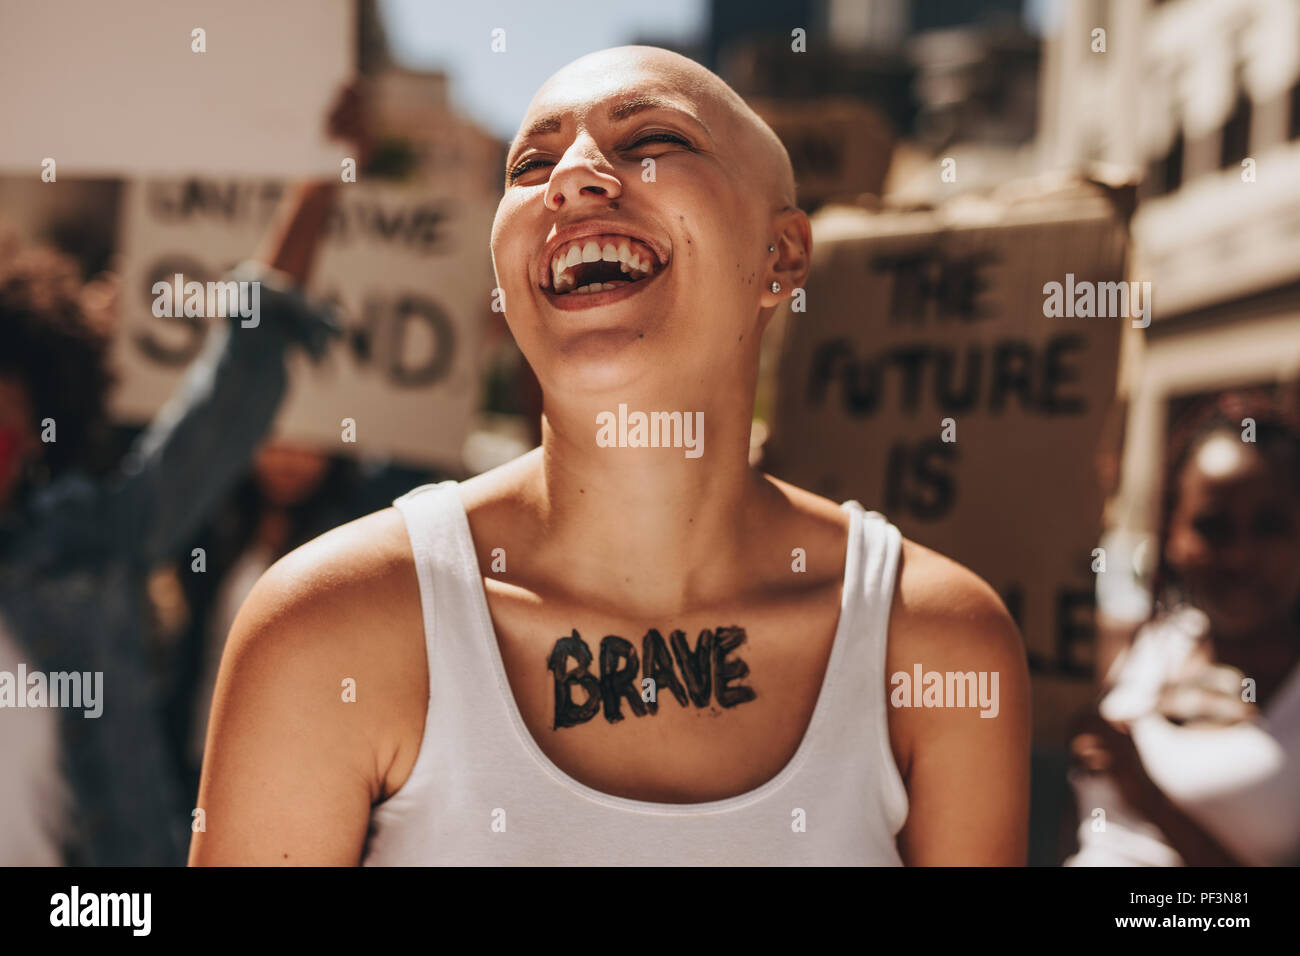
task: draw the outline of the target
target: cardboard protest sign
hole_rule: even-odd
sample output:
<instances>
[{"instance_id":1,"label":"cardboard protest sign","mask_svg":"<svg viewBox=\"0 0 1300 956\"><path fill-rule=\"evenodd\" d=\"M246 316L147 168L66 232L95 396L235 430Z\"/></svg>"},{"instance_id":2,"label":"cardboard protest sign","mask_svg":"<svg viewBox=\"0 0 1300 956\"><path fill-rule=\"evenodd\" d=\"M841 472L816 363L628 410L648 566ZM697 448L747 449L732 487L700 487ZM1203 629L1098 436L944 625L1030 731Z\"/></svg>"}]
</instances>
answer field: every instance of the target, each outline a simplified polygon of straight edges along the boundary
<instances>
[{"instance_id":1,"label":"cardboard protest sign","mask_svg":"<svg viewBox=\"0 0 1300 956\"><path fill-rule=\"evenodd\" d=\"M456 468L478 397L477 345L494 286L488 244L494 202L479 191L460 189L452 177L439 188L354 184L341 185L318 254L308 295L336 306L345 331L320 367L296 351L290 362L290 390L276 423L275 436L338 454L387 455L412 463ZM275 181L191 178L131 182L123 202L122 238L124 302L113 358L121 375L112 410L120 420L142 422L152 418L176 386L216 320L202 317L155 317L153 285L181 273L187 281L210 282L255 250L284 188ZM355 420L356 443L341 440L344 418Z\"/></svg>"},{"instance_id":2,"label":"cardboard protest sign","mask_svg":"<svg viewBox=\"0 0 1300 956\"><path fill-rule=\"evenodd\" d=\"M0 5L0 58L9 81L7 95L0 99L0 168L40 177L45 159L54 159L57 176L183 174L217 171L225 175L289 175L338 171L342 148L328 144L324 129L328 106L353 69L354 7L348 0L237 0L163 5L149 0L52 0L42 3Z\"/></svg>"},{"instance_id":3,"label":"cardboard protest sign","mask_svg":"<svg viewBox=\"0 0 1300 956\"><path fill-rule=\"evenodd\" d=\"M860 209L832 209L814 219L814 266L806 288L806 313L791 312L785 325L774 417L765 466L779 477L838 500L853 498L885 514L904 534L967 565L999 590L1020 625L1032 663L1036 739L1048 745L1062 744L1065 722L1090 694L1094 563L1102 503L1094 456L1115 391L1118 350L1125 317L1045 316L1046 286L1054 281L1075 290L1124 277L1125 231L1103 198L1078 194L1071 199L976 204L934 212L872 215Z\"/></svg>"}]
</instances>

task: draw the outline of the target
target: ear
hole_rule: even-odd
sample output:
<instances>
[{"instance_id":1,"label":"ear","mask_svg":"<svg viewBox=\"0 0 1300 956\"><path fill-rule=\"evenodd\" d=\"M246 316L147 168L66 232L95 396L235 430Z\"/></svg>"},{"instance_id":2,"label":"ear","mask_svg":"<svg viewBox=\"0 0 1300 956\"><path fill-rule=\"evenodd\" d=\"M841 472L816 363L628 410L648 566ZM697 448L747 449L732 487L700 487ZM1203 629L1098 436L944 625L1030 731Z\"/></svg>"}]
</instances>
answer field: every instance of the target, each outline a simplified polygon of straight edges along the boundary
<instances>
[{"instance_id":1,"label":"ear","mask_svg":"<svg viewBox=\"0 0 1300 956\"><path fill-rule=\"evenodd\" d=\"M811 227L807 215L796 207L785 207L772 220L769 244L775 247L774 251L766 253L768 266L764 276L760 300L761 307L765 308L775 306L788 299L794 289L804 286L810 268L812 247ZM772 281L779 283L780 289L776 292L771 291Z\"/></svg>"}]
</instances>

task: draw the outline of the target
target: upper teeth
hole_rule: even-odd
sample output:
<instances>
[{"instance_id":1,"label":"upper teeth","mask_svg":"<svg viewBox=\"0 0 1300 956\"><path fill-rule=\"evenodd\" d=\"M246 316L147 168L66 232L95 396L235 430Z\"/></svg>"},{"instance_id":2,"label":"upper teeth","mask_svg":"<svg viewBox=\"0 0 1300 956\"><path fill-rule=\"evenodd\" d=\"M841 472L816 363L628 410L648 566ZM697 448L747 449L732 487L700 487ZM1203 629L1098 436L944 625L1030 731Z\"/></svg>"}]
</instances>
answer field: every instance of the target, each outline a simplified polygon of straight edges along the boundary
<instances>
[{"instance_id":1,"label":"upper teeth","mask_svg":"<svg viewBox=\"0 0 1300 956\"><path fill-rule=\"evenodd\" d=\"M648 277L656 266L656 257L652 250L643 243L630 237L611 235L585 237L563 244L555 250L550 263L550 276L552 288L557 292L572 290L575 280L571 268L581 263L600 261L618 262L622 272L628 274L629 282Z\"/></svg>"}]
</instances>

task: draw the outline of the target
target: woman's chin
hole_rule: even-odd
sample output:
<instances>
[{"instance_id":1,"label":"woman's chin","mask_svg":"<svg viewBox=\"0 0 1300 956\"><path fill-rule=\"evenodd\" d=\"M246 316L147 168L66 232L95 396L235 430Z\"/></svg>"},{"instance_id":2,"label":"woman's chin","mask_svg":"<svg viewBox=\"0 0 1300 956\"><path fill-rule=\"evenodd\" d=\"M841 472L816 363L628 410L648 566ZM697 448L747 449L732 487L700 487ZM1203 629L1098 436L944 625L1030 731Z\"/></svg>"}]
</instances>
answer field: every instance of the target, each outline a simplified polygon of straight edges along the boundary
<instances>
[{"instance_id":1,"label":"woman's chin","mask_svg":"<svg viewBox=\"0 0 1300 956\"><path fill-rule=\"evenodd\" d=\"M546 364L550 372L544 378L555 383L558 390L566 395L581 396L624 393L648 375L675 366L671 358L655 352L648 344L644 333L636 329L612 328L575 333L569 336Z\"/></svg>"}]
</instances>

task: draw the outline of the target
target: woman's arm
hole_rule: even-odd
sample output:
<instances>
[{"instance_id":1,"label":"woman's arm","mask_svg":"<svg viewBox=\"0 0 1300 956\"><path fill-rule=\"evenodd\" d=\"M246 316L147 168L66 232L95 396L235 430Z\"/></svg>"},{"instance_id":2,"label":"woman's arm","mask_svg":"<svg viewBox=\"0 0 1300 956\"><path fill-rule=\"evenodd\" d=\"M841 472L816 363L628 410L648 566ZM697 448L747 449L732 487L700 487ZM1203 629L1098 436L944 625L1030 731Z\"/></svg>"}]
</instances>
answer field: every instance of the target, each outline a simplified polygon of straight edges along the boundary
<instances>
[{"instance_id":1,"label":"woman's arm","mask_svg":"<svg viewBox=\"0 0 1300 956\"><path fill-rule=\"evenodd\" d=\"M929 672L969 674L989 692L981 706L890 707L891 739L908 794L909 814L898 840L900 854L907 865L1025 865L1027 853L1030 731L1029 685L1025 654L1019 632L995 592L973 573L927 549L906 541L892 615L886 676ZM886 687L887 693L897 693L895 685Z\"/></svg>"},{"instance_id":2,"label":"woman's arm","mask_svg":"<svg viewBox=\"0 0 1300 956\"><path fill-rule=\"evenodd\" d=\"M333 179L295 183L286 195L260 248L243 270L230 278L260 281L260 314L257 326L244 327L240 318L218 319L218 327L170 401L129 452L102 505L98 526L109 529L117 542L134 550L146 564L168 557L188 539L206 515L247 468L250 457L272 424L286 388L285 354L296 343L319 358L338 329L331 315L310 306L298 291L307 283L340 182ZM357 85L346 86L335 100L328 122L330 136L351 144L361 170L374 152Z\"/></svg>"},{"instance_id":3,"label":"woman's arm","mask_svg":"<svg viewBox=\"0 0 1300 956\"><path fill-rule=\"evenodd\" d=\"M355 865L361 860L372 805L387 797L414 762L427 703L428 685L417 581L399 514L388 508L330 532L286 556L264 575L243 605L227 641L214 694L197 807L203 811L204 829L192 835L190 865Z\"/></svg>"},{"instance_id":4,"label":"woman's arm","mask_svg":"<svg viewBox=\"0 0 1300 956\"><path fill-rule=\"evenodd\" d=\"M248 467L249 460L273 422L286 387L285 355L295 341L318 354L334 330L329 316L314 311L294 292L274 291L264 284L260 292L262 313L257 327L242 328L238 317L223 320L167 404L125 456L117 474L107 479L95 528L106 534L115 547L131 551L141 563L152 563L170 556L190 537L212 507Z\"/></svg>"}]
</instances>

